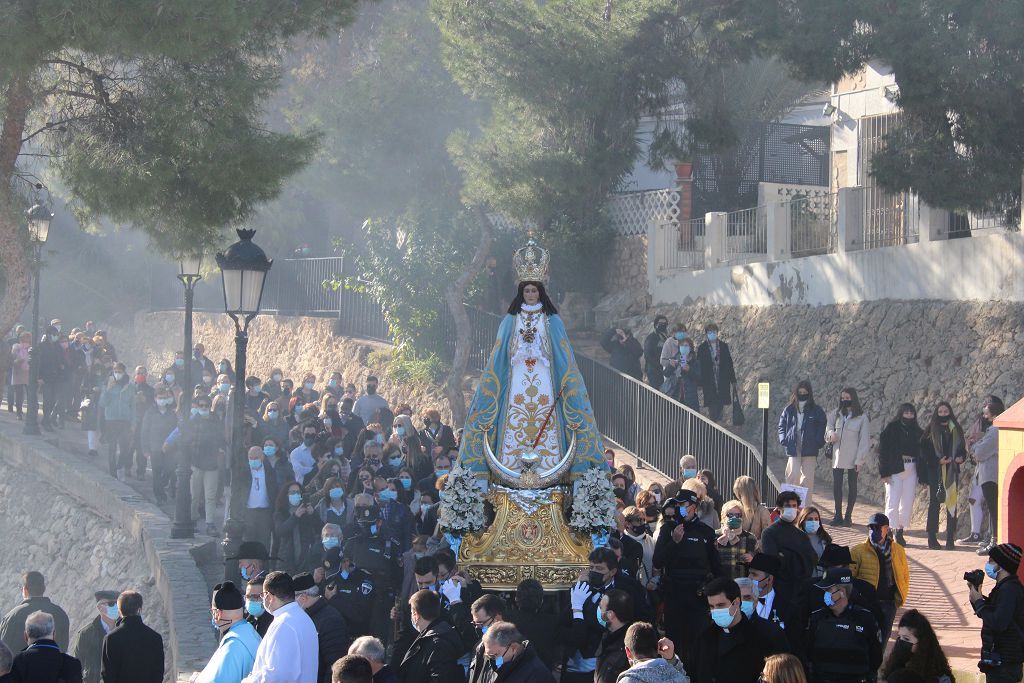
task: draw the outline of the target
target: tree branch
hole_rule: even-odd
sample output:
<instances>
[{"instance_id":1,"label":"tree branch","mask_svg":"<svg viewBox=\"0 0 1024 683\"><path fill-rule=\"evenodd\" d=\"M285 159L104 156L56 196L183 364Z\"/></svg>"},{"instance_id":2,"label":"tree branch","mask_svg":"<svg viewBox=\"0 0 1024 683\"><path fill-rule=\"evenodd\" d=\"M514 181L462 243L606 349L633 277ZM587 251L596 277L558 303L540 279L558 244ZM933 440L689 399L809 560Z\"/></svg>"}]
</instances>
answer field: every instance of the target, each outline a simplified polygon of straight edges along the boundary
<instances>
[{"instance_id":1,"label":"tree branch","mask_svg":"<svg viewBox=\"0 0 1024 683\"><path fill-rule=\"evenodd\" d=\"M41 133L61 125L86 118L85 116L74 116L54 122L50 122L21 140L22 144L29 141L36 136Z\"/></svg>"}]
</instances>

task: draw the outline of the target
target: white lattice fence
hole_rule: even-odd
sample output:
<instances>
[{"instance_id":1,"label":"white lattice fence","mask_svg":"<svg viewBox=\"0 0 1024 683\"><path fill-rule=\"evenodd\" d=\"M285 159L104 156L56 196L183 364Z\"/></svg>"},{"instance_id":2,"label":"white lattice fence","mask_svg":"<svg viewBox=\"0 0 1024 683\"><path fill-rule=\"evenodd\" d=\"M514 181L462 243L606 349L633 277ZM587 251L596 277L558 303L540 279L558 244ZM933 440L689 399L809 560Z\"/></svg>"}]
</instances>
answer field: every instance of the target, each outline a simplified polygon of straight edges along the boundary
<instances>
[{"instance_id":1,"label":"white lattice fence","mask_svg":"<svg viewBox=\"0 0 1024 683\"><path fill-rule=\"evenodd\" d=\"M680 193L673 189L652 191L616 194L610 197L607 206L612 226L617 234L625 236L635 236L647 233L650 222L661 223L667 222L678 228L679 206Z\"/></svg>"}]
</instances>

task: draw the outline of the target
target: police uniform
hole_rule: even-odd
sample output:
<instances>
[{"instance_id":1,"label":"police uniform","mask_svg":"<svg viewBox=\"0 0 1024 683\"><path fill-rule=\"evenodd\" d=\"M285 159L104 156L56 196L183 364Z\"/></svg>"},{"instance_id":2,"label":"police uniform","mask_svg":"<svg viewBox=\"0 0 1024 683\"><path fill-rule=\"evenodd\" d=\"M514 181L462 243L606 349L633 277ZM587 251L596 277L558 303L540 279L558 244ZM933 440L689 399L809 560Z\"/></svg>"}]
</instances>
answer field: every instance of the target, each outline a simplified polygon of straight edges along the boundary
<instances>
[{"instance_id":1,"label":"police uniform","mask_svg":"<svg viewBox=\"0 0 1024 683\"><path fill-rule=\"evenodd\" d=\"M813 612L809 620L806 643L807 660L809 665L812 683L874 683L882 658L882 648L878 624L869 610L849 603L845 610L837 615L827 606ZM824 589L837 585L852 585L852 577L848 569L830 569L818 587Z\"/></svg>"},{"instance_id":2,"label":"police uniform","mask_svg":"<svg viewBox=\"0 0 1024 683\"><path fill-rule=\"evenodd\" d=\"M386 645L391 636L390 611L395 601L395 595L400 582L400 577L398 561L401 553L400 547L393 539L381 535L382 526L377 506L356 508L356 520L359 526L359 533L345 543L342 555L347 558L358 568L372 576L374 591L370 620L370 632L380 638ZM377 526L377 534L372 533L372 526Z\"/></svg>"},{"instance_id":3,"label":"police uniform","mask_svg":"<svg viewBox=\"0 0 1024 683\"><path fill-rule=\"evenodd\" d=\"M376 596L374 579L370 573L353 565L347 572L339 571L327 577L327 588L336 592L329 601L344 617L349 627L350 634L353 638L365 635L374 635L371 631L371 617Z\"/></svg>"}]
</instances>

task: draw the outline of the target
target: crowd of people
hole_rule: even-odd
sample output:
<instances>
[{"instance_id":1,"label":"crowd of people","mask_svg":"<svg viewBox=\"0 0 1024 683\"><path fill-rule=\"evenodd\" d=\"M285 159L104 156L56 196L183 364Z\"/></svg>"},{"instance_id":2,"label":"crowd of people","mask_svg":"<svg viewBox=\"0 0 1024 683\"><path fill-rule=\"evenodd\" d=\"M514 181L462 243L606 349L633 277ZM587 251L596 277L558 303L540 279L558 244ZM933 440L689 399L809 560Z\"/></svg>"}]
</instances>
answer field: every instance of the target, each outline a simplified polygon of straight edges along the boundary
<instances>
[{"instance_id":1,"label":"crowd of people","mask_svg":"<svg viewBox=\"0 0 1024 683\"><path fill-rule=\"evenodd\" d=\"M614 452L606 452L619 511L617 530L589 555L589 564L570 591L554 591L529 578L511 592L488 592L462 567L438 524L438 499L457 455L461 434L432 409L419 412L381 397L373 375L359 391L335 372L320 384L312 373L295 382L277 368L267 378L245 377L245 396L234 396L235 375L228 359L212 363L199 343L188 360L181 353L153 382L144 366L130 374L101 330L72 329L65 346L58 320L41 343L60 349L61 369L72 368L70 381L42 392L45 429L80 420L93 455L105 441L111 475L144 477L151 468L154 494L160 501L176 494L172 472L181 458L191 466L192 518L216 535L231 443L231 403L244 400L245 477L232 483L246 490L245 539L233 557L243 581L218 584L208 606L218 651L193 681L416 683L432 681L581 683L683 681L838 682L952 679L952 674L927 618L912 609L895 620L909 593L910 580L903 535L910 515L902 508L910 471L935 467L936 521L939 507L955 510L957 470L970 457L983 464L1002 404L987 400L975 439L961 430L947 403L939 405L927 430L916 429L914 406L901 406L875 454L887 464L888 514L873 514L863 543L848 548L833 543L819 511L791 490L765 505L752 477L738 477L727 500L712 472L691 455L682 457L675 481L640 486L630 466L615 467ZM42 577L33 571L23 577L23 600L0 623L0 681L155 681L163 679L163 647L142 622L140 595L135 591L95 593L97 616L69 643L67 615L45 598ZM814 404L810 382L801 382L779 421L779 437L790 458L789 479L813 491L813 459L828 445L850 488L845 517L838 500L833 525L846 525L856 497L856 470L872 452L864 446L868 423L852 389L844 389L831 415ZM972 583L971 601L982 622L982 667L992 681L1020 680L1024 594L1018 577L1020 547L989 542L983 576ZM710 353L708 372L720 414L735 378L728 350L711 324L699 348L674 331L676 363L700 365ZM985 575L997 583L986 597L979 590ZM179 415L185 390L192 401L187 415ZM186 364L195 385L182 387ZM11 410L21 410L16 382ZM43 386L55 375L39 371Z\"/></svg>"}]
</instances>

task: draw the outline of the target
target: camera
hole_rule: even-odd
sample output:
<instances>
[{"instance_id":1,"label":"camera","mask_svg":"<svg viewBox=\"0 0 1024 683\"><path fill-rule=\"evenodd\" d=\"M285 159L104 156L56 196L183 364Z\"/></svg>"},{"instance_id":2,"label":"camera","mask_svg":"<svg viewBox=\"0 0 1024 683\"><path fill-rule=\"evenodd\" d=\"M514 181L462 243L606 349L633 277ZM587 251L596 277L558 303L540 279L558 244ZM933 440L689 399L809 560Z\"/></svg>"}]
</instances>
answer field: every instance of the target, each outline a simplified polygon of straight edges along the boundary
<instances>
[{"instance_id":1,"label":"camera","mask_svg":"<svg viewBox=\"0 0 1024 683\"><path fill-rule=\"evenodd\" d=\"M982 585L985 576L984 571L980 569L976 569L965 573L963 577L967 583L978 588Z\"/></svg>"}]
</instances>

